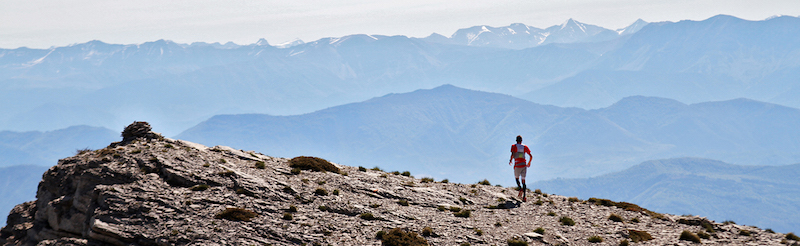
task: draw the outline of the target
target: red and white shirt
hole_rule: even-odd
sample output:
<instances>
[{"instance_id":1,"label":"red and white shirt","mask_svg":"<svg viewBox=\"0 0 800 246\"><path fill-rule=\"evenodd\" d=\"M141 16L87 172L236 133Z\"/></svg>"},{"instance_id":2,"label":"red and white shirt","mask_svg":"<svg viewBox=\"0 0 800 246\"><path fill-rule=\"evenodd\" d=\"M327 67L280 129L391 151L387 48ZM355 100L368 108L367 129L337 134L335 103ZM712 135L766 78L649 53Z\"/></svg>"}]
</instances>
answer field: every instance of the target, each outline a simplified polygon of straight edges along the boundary
<instances>
[{"instance_id":1,"label":"red and white shirt","mask_svg":"<svg viewBox=\"0 0 800 246\"><path fill-rule=\"evenodd\" d=\"M526 153L530 154L531 152L527 145L519 144L515 144L511 146L511 151L514 156L515 164L514 168L520 167L524 167L528 164L526 162L525 153Z\"/></svg>"}]
</instances>

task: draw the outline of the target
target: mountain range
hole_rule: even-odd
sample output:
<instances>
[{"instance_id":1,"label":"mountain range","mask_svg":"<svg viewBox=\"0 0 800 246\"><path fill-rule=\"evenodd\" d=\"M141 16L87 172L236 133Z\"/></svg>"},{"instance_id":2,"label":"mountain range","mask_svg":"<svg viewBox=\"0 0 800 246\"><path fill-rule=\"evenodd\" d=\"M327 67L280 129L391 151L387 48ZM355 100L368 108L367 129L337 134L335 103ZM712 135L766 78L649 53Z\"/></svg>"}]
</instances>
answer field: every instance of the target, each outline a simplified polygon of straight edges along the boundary
<instances>
[{"instance_id":1,"label":"mountain range","mask_svg":"<svg viewBox=\"0 0 800 246\"><path fill-rule=\"evenodd\" d=\"M119 133L101 127L79 126L74 126L67 128L51 131L42 132L38 131L20 132L6 131L0 131L0 154L3 158L0 161L0 167L23 165L50 166L57 162L60 159L74 154L77 150L86 149L95 149L103 147L110 141L119 138Z\"/></svg>"},{"instance_id":2,"label":"mountain range","mask_svg":"<svg viewBox=\"0 0 800 246\"><path fill-rule=\"evenodd\" d=\"M540 29L522 24L499 27L480 26L459 30L450 37L433 35L425 38L411 38L403 36L355 35L273 47L265 40L249 45L195 43L186 45L163 40L132 45L107 44L99 41L47 49L0 49L0 129L19 131L62 129L74 125L92 125L115 129L135 120L148 120L162 127L165 134L174 135L216 114L261 113L276 115L296 115L392 93L407 92L450 84L465 88L507 94L542 104L589 109L605 107L625 97L637 95L662 97L690 103L746 98L800 108L795 80L800 62L800 18L784 16L761 21L751 21L720 15L701 21L646 23L640 20L624 30L611 30L570 20L561 25Z\"/></svg>"},{"instance_id":3,"label":"mountain range","mask_svg":"<svg viewBox=\"0 0 800 246\"><path fill-rule=\"evenodd\" d=\"M713 220L722 221L729 221L787 232L800 229L800 198L800 182L797 178L800 173L800 164L777 166L750 166L734 165L708 159L688 158L647 161L623 171L589 178L573 179L557 179L532 183L530 186L564 196L575 196L585 200L591 197L602 197L613 200L635 203L658 212L674 214L701 214Z\"/></svg>"},{"instance_id":4,"label":"mountain range","mask_svg":"<svg viewBox=\"0 0 800 246\"><path fill-rule=\"evenodd\" d=\"M560 177L582 178L622 170L647 160L690 156L716 159L743 165L781 165L799 163L800 131L795 127L800 124L800 110L767 103L743 99L687 105L670 99L637 96L626 98L606 108L589 110L542 105L502 94L474 91L447 85L431 89L383 96L362 102L333 107L311 113L291 116L276 116L260 114L217 115L181 133L176 137L203 144L219 144L257 150L274 156L289 157L304 155L322 156L338 163L371 167L378 165L387 170L405 170L438 178L446 178L459 182L473 182L484 179L504 185L513 185L511 169L506 162L516 134L522 135L525 143L531 147L534 156L533 169L528 175L529 180L542 180Z\"/></svg>"}]
</instances>

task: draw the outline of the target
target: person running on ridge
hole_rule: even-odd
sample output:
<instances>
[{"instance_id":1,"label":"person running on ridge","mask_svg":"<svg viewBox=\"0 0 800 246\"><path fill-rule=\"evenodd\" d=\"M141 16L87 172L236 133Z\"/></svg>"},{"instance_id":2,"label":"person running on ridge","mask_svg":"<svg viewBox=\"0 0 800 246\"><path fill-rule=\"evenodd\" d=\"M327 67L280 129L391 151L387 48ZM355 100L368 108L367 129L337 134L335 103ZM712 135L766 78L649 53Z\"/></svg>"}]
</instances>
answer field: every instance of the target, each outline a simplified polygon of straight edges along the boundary
<instances>
[{"instance_id":1,"label":"person running on ridge","mask_svg":"<svg viewBox=\"0 0 800 246\"><path fill-rule=\"evenodd\" d=\"M531 164L533 158L530 150L527 146L522 144L522 138L519 134L516 138L516 144L512 145L511 150L511 157L509 161L509 166L514 160L514 174L516 183L518 187L519 191L518 197L522 198L523 202L526 202L526 192L525 194L526 187L525 180L527 169ZM526 160L525 156L526 152L529 158L526 165ZM522 181L522 186L520 186L520 176Z\"/></svg>"}]
</instances>

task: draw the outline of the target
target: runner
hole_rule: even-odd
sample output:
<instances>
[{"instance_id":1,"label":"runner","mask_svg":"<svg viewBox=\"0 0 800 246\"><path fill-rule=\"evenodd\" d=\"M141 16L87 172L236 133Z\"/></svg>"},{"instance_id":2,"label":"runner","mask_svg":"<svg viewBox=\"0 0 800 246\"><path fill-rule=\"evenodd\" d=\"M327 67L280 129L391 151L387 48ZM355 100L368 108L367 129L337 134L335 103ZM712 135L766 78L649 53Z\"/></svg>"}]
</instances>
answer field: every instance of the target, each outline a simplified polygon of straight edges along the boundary
<instances>
[{"instance_id":1,"label":"runner","mask_svg":"<svg viewBox=\"0 0 800 246\"><path fill-rule=\"evenodd\" d=\"M525 180L527 169L530 165L533 157L532 158L531 152L528 146L522 144L522 138L519 134L516 138L516 144L512 145L511 150L511 157L509 161L509 166L514 160L514 172L515 180L519 190L518 197L521 197L523 202L527 202L526 195L526 187ZM526 160L525 156L526 152L529 158L526 165ZM520 178L521 177L522 184L520 187Z\"/></svg>"}]
</instances>

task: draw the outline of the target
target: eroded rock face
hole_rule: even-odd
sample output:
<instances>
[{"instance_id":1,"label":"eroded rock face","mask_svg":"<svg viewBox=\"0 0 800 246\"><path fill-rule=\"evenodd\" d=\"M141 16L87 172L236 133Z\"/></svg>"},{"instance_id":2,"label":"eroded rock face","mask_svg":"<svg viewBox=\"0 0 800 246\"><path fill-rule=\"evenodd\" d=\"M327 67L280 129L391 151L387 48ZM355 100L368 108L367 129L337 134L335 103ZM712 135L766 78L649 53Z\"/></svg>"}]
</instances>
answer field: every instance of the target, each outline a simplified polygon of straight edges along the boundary
<instances>
[{"instance_id":1,"label":"eroded rock face","mask_svg":"<svg viewBox=\"0 0 800 246\"><path fill-rule=\"evenodd\" d=\"M338 165L342 173L304 171L293 175L287 159L219 146L211 148L188 142L163 138L149 130L149 125L135 123L128 139L103 149L85 152L62 160L44 174L35 201L17 205L8 217L8 225L0 231L0 244L7 245L292 245L305 243L309 245L380 245L375 236L378 231L401 227L422 234L423 228L430 227L433 232L425 239L433 245L505 245L510 238L537 244L591 245L587 238L601 236L604 244L616 245L623 240L632 241L630 231L646 231L653 239L643 243L656 245L691 244L678 239L682 231L707 232L711 237L702 240L704 244L777 245L784 238L783 234L769 232L753 227L716 223L699 217L664 215L658 216L590 203L555 195L529 193L528 203L515 200L516 191L510 188L481 185L434 182L378 171ZM237 221L214 217L227 208L238 208L257 213L250 221ZM561 217L569 217L576 223L572 226L562 225ZM455 216L458 210L470 210L469 217ZM622 217L622 223L609 220L611 213ZM544 233L533 233L540 226Z\"/></svg>"}]
</instances>

